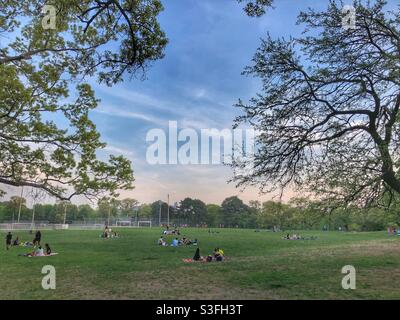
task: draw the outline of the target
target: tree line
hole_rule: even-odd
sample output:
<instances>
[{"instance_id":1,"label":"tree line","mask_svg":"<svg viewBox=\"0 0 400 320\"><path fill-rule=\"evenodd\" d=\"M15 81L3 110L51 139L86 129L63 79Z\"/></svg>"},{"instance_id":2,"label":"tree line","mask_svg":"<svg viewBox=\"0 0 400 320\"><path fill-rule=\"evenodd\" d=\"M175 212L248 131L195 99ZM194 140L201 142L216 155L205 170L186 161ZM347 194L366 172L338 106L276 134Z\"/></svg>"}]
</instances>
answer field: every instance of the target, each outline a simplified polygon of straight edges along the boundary
<instances>
[{"instance_id":1,"label":"tree line","mask_svg":"<svg viewBox=\"0 0 400 320\"><path fill-rule=\"evenodd\" d=\"M372 231L383 230L390 226L395 227L400 226L400 206L396 204L388 208L384 207L364 208L353 206L339 206L335 207L322 201L303 198L295 198L286 203L275 201L251 201L247 204L236 196L228 197L220 204L207 204L198 199L187 198L172 206L161 200L150 203L139 204L137 200L128 198L121 200L101 201L94 207L87 204L77 205L64 202L59 202L55 204L36 204L31 208L27 207L25 198L15 196L6 201L0 202L0 222L32 221L32 216L37 221L46 221L50 223L63 223L65 218L66 223L96 220L101 220L105 222L109 219L132 220L151 220L155 226L160 221L165 224L169 213L170 224L209 227L248 228L278 230L320 230L326 228L330 230L361 231Z\"/></svg>"}]
</instances>

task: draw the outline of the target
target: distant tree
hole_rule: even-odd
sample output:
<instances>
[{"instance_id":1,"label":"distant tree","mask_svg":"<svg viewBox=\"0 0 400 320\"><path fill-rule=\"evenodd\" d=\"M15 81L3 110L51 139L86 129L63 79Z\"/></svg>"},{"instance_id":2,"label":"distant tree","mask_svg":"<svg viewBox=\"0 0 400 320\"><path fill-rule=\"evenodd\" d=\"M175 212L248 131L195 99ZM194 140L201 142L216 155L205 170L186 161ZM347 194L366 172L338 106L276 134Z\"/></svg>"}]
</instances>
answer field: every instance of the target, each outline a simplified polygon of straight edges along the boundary
<instances>
[{"instance_id":1,"label":"distant tree","mask_svg":"<svg viewBox=\"0 0 400 320\"><path fill-rule=\"evenodd\" d=\"M152 219L158 222L160 217L160 206L161 208L161 222L166 222L167 220L168 205L167 203L160 200L158 201L156 201L151 204L151 215Z\"/></svg>"},{"instance_id":2,"label":"distant tree","mask_svg":"<svg viewBox=\"0 0 400 320\"><path fill-rule=\"evenodd\" d=\"M294 229L320 229L321 225L321 221L323 220L325 211L321 207L325 206L318 201L312 201L306 198L298 197L299 198L294 198L289 201L289 205L295 209L294 211L293 222L296 227ZM344 221L342 225L343 226L347 224Z\"/></svg>"},{"instance_id":3,"label":"distant tree","mask_svg":"<svg viewBox=\"0 0 400 320\"><path fill-rule=\"evenodd\" d=\"M151 218L152 216L152 206L149 204L142 204L139 208L139 217L142 218Z\"/></svg>"},{"instance_id":4,"label":"distant tree","mask_svg":"<svg viewBox=\"0 0 400 320\"><path fill-rule=\"evenodd\" d=\"M267 201L262 204L261 214L257 216L259 225L263 228L269 228L271 229L275 227L284 230L293 227L292 221L294 214L294 209L288 205L283 203L271 201Z\"/></svg>"},{"instance_id":5,"label":"distant tree","mask_svg":"<svg viewBox=\"0 0 400 320\"><path fill-rule=\"evenodd\" d=\"M19 211L20 206L22 210L24 208L26 207L26 199L22 197L16 196L12 196L10 199L9 204L10 202L10 206L12 209L12 220L15 221L16 221Z\"/></svg>"},{"instance_id":6,"label":"distant tree","mask_svg":"<svg viewBox=\"0 0 400 320\"><path fill-rule=\"evenodd\" d=\"M83 204L78 206L77 220L83 220L95 218L96 214L96 212L91 206L87 204Z\"/></svg>"},{"instance_id":7,"label":"distant tree","mask_svg":"<svg viewBox=\"0 0 400 320\"><path fill-rule=\"evenodd\" d=\"M97 210L99 218L104 218L107 222L107 224L109 219L117 217L120 209L120 201L114 198L112 198L104 197L98 201L98 206Z\"/></svg>"},{"instance_id":8,"label":"distant tree","mask_svg":"<svg viewBox=\"0 0 400 320\"><path fill-rule=\"evenodd\" d=\"M237 118L236 125L246 121L258 131L256 154L252 163L254 170L246 175L235 177L239 185L259 185L264 192L289 186L308 188L313 193L333 201L360 204L369 204L378 199L390 200L400 192L400 155L399 151L400 131L400 11L385 11L386 0L354 1L356 28L343 28L343 2L330 1L326 11L317 12L313 9L300 13L298 22L306 25L304 36L287 40L266 36L254 57L252 66L246 68L245 74L259 77L262 81L262 91L248 103L239 101L238 106L244 110L244 115Z\"/></svg>"},{"instance_id":9,"label":"distant tree","mask_svg":"<svg viewBox=\"0 0 400 320\"><path fill-rule=\"evenodd\" d=\"M201 200L189 198L186 198L180 202L177 212L178 217L182 219L182 221L186 221L187 223L196 224L206 223L207 209L206 204Z\"/></svg>"},{"instance_id":10,"label":"distant tree","mask_svg":"<svg viewBox=\"0 0 400 320\"><path fill-rule=\"evenodd\" d=\"M131 217L137 214L135 212L136 209L139 210L138 205L139 205L139 201L135 199L130 198L126 198L122 200L121 199L120 204L121 214L125 216L129 216Z\"/></svg>"},{"instance_id":11,"label":"distant tree","mask_svg":"<svg viewBox=\"0 0 400 320\"><path fill-rule=\"evenodd\" d=\"M222 220L222 210L220 206L215 204L207 204L206 209L207 207L207 213L205 222L206 222L208 226L213 227L218 227Z\"/></svg>"},{"instance_id":12,"label":"distant tree","mask_svg":"<svg viewBox=\"0 0 400 320\"><path fill-rule=\"evenodd\" d=\"M221 205L222 215L222 223L227 227L249 227L254 224L254 216L251 211L250 207L245 204L236 195L231 197L227 198L223 201Z\"/></svg>"}]
</instances>

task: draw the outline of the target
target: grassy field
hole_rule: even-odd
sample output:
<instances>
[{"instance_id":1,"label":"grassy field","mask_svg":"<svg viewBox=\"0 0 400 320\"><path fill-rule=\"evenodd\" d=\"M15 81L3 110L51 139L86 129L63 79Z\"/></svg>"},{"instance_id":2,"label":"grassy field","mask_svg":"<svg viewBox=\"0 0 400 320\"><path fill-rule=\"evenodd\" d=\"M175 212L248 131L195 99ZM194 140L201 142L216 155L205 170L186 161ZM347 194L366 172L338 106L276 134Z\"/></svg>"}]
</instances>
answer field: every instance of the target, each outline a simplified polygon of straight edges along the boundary
<instances>
[{"instance_id":1,"label":"grassy field","mask_svg":"<svg viewBox=\"0 0 400 320\"><path fill-rule=\"evenodd\" d=\"M263 231L225 229L210 235L207 229L187 229L182 233L191 238L199 238L201 255L209 254L217 246L223 248L229 260L222 263L183 263L182 258L192 258L196 247L158 247L156 242L161 232L159 228L143 229L121 229L121 239L99 239L100 231L43 231L43 243L48 242L59 255L53 257L39 258L18 257L18 253L29 252L29 248L16 247L7 252L3 246L0 251L0 299L384 299L400 299L400 237L390 237L384 232L359 233L319 232L302 232L303 235L315 235L319 239L312 241L289 241L281 239L282 234ZM357 290L344 290L341 286L341 268L349 263L357 269ZM46 264L54 265L57 273L57 290L43 290L41 286L41 269ZM25 231L17 233L23 240L31 240L32 236ZM4 239L4 231L0 236Z\"/></svg>"}]
</instances>

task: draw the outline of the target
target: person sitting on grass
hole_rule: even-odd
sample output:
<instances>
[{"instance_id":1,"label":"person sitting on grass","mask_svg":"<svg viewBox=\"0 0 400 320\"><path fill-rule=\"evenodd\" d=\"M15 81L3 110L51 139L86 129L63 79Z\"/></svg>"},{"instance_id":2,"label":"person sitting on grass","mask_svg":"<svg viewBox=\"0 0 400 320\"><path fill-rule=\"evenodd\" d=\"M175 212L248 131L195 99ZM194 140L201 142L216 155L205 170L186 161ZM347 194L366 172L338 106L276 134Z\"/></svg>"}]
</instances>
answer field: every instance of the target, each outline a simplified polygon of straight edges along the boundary
<instances>
[{"instance_id":1,"label":"person sitting on grass","mask_svg":"<svg viewBox=\"0 0 400 320\"><path fill-rule=\"evenodd\" d=\"M45 255L44 252L43 248L40 246L39 246L36 251L35 254L35 256L43 256Z\"/></svg>"},{"instance_id":2,"label":"person sitting on grass","mask_svg":"<svg viewBox=\"0 0 400 320\"><path fill-rule=\"evenodd\" d=\"M198 244L198 240L196 239L195 238L192 244L195 246L199 245Z\"/></svg>"},{"instance_id":3,"label":"person sitting on grass","mask_svg":"<svg viewBox=\"0 0 400 320\"><path fill-rule=\"evenodd\" d=\"M52 251L48 243L45 244L46 255L51 255Z\"/></svg>"},{"instance_id":4,"label":"person sitting on grass","mask_svg":"<svg viewBox=\"0 0 400 320\"><path fill-rule=\"evenodd\" d=\"M43 249L40 245L37 249L30 253L24 254L20 254L20 256L34 257L37 256L42 257L40 256L45 256Z\"/></svg>"},{"instance_id":5,"label":"person sitting on grass","mask_svg":"<svg viewBox=\"0 0 400 320\"><path fill-rule=\"evenodd\" d=\"M224 254L223 250L219 248L215 248L213 254L214 257L216 261L222 261L223 259L223 254Z\"/></svg>"},{"instance_id":6,"label":"person sitting on grass","mask_svg":"<svg viewBox=\"0 0 400 320\"><path fill-rule=\"evenodd\" d=\"M158 241L158 245L162 246L166 246L167 244L162 236L161 236L159 240Z\"/></svg>"},{"instance_id":7,"label":"person sitting on grass","mask_svg":"<svg viewBox=\"0 0 400 320\"><path fill-rule=\"evenodd\" d=\"M7 232L9 233L7 234L5 240L6 238L6 250L9 250L11 246L12 239L12 235L11 232Z\"/></svg>"},{"instance_id":8,"label":"person sitting on grass","mask_svg":"<svg viewBox=\"0 0 400 320\"><path fill-rule=\"evenodd\" d=\"M115 231L114 230L111 234L111 237L114 238L119 238L119 234Z\"/></svg>"},{"instance_id":9,"label":"person sitting on grass","mask_svg":"<svg viewBox=\"0 0 400 320\"><path fill-rule=\"evenodd\" d=\"M178 238L174 238L176 239L173 239L171 246L176 247L180 246L179 245L179 241Z\"/></svg>"},{"instance_id":10,"label":"person sitting on grass","mask_svg":"<svg viewBox=\"0 0 400 320\"><path fill-rule=\"evenodd\" d=\"M19 246L20 244L19 238L17 235L17 237L13 242L13 246Z\"/></svg>"},{"instance_id":11,"label":"person sitting on grass","mask_svg":"<svg viewBox=\"0 0 400 320\"><path fill-rule=\"evenodd\" d=\"M213 256L212 255L208 255L206 259L207 262L212 262L213 258Z\"/></svg>"}]
</instances>

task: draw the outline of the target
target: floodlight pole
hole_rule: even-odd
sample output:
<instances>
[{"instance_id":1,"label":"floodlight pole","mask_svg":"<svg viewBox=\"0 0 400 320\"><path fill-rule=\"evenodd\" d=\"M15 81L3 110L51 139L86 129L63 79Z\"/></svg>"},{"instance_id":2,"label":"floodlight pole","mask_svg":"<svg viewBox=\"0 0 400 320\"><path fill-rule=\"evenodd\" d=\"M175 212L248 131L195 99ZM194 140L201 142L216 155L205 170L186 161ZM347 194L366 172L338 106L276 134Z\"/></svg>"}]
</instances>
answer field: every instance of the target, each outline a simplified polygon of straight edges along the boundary
<instances>
[{"instance_id":1,"label":"floodlight pole","mask_svg":"<svg viewBox=\"0 0 400 320\"><path fill-rule=\"evenodd\" d=\"M162 202L163 201L159 200L159 226L161 226L161 216L162 206Z\"/></svg>"},{"instance_id":2,"label":"floodlight pole","mask_svg":"<svg viewBox=\"0 0 400 320\"><path fill-rule=\"evenodd\" d=\"M108 217L108 221L107 226L109 227L110 226L110 222L111 208L111 204L109 204Z\"/></svg>"},{"instance_id":3,"label":"floodlight pole","mask_svg":"<svg viewBox=\"0 0 400 320\"><path fill-rule=\"evenodd\" d=\"M20 218L22 206L22 200L24 187L22 186L20 199L19 208L18 214L18 218L17 222L19 223L20 222Z\"/></svg>"},{"instance_id":4,"label":"floodlight pole","mask_svg":"<svg viewBox=\"0 0 400 320\"><path fill-rule=\"evenodd\" d=\"M169 207L169 193L168 195L167 199L168 197L167 203L168 207L167 208L167 225L168 227L170 223L169 210L170 212Z\"/></svg>"},{"instance_id":5,"label":"floodlight pole","mask_svg":"<svg viewBox=\"0 0 400 320\"><path fill-rule=\"evenodd\" d=\"M33 230L35 226L34 224L35 218L35 202L33 203L32 214L32 218L31 229Z\"/></svg>"},{"instance_id":6,"label":"floodlight pole","mask_svg":"<svg viewBox=\"0 0 400 320\"><path fill-rule=\"evenodd\" d=\"M67 205L65 202L64 207L64 218L63 223L65 226L66 222L67 209Z\"/></svg>"}]
</instances>

